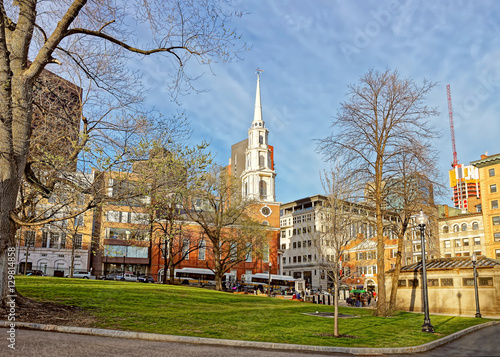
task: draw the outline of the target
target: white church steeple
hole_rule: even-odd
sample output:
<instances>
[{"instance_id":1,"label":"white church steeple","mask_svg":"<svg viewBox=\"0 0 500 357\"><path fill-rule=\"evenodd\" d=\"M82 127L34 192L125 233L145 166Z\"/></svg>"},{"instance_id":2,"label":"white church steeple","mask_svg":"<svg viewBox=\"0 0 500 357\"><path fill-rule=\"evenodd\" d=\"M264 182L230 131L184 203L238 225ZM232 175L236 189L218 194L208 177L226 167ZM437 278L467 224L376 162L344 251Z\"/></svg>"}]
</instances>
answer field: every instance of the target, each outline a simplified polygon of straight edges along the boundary
<instances>
[{"instance_id":1,"label":"white church steeple","mask_svg":"<svg viewBox=\"0 0 500 357\"><path fill-rule=\"evenodd\" d=\"M252 126L257 126L256 124L262 122L262 126L264 126L264 123L262 117L262 108L261 104L260 87L260 74L263 70L257 69L257 80L256 97L255 101L254 118L252 124Z\"/></svg>"},{"instance_id":2,"label":"white church steeple","mask_svg":"<svg viewBox=\"0 0 500 357\"><path fill-rule=\"evenodd\" d=\"M262 202L276 202L275 191L275 175L273 157L273 147L268 145L268 130L265 126L262 116L262 111L260 89L260 74L263 70L257 69L257 83L254 116L251 127L248 131L248 144L245 153L245 169L242 173L243 195L250 198L256 199Z\"/></svg>"}]
</instances>

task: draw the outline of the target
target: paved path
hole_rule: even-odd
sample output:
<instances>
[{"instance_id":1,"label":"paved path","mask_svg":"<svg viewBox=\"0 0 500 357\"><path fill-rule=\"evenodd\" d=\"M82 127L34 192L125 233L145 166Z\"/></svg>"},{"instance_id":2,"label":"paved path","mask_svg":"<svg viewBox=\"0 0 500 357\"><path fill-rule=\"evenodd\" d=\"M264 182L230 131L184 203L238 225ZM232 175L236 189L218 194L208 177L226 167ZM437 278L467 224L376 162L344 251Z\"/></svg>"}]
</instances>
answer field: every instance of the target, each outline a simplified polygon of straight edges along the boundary
<instances>
[{"instance_id":1,"label":"paved path","mask_svg":"<svg viewBox=\"0 0 500 357\"><path fill-rule=\"evenodd\" d=\"M429 356L444 357L451 356L455 357L460 356L474 357L491 356L500 356L500 324L484 328L470 334L464 336L447 344L424 353L413 354L417 357L424 356Z\"/></svg>"},{"instance_id":2,"label":"paved path","mask_svg":"<svg viewBox=\"0 0 500 357\"><path fill-rule=\"evenodd\" d=\"M265 356L280 357L293 357L306 356L310 357L323 356L353 356L348 354L336 353L331 354L294 351L280 351L249 348L237 348L239 342L235 341L235 347L198 345L181 343L161 342L74 334L16 329L16 351L8 349L7 328L0 328L0 356L46 357L63 356L81 357L104 356L122 356L126 357L141 356L204 357L232 356L245 357ZM418 357L437 356L441 357L450 356L458 357L465 356L500 356L500 323L477 331L462 337L445 345L424 353L397 355L401 356L414 356Z\"/></svg>"},{"instance_id":3,"label":"paved path","mask_svg":"<svg viewBox=\"0 0 500 357\"><path fill-rule=\"evenodd\" d=\"M266 356L279 357L299 357L305 354L309 357L326 356L321 354L287 351L275 351L243 348L219 346L212 346L165 342L159 342L107 337L29 330L16 330L16 350L12 351L7 346L7 341L2 337L7 335L7 329L0 328L1 343L0 348L0 356L5 357L13 356L34 357L53 357L57 356L88 357L98 356L107 357L133 357L137 356L158 357L216 357L223 356L246 357L262 357ZM327 356L353 356L345 354L330 354ZM235 345L239 344L235 340Z\"/></svg>"}]
</instances>

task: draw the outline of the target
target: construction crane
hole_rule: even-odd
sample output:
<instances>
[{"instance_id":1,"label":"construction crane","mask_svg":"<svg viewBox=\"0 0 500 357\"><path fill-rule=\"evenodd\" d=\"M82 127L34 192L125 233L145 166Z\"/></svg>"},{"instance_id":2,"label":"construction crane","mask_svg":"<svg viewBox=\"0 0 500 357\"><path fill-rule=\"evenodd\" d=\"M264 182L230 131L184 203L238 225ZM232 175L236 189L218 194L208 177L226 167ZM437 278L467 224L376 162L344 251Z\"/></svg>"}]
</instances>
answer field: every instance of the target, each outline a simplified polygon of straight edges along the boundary
<instances>
[{"instance_id":1,"label":"construction crane","mask_svg":"<svg viewBox=\"0 0 500 357\"><path fill-rule=\"evenodd\" d=\"M458 164L455 139L454 124L453 118L452 105L451 94L450 85L447 85L447 95L448 103L449 117L451 136L453 154L453 158L452 167L455 168Z\"/></svg>"}]
</instances>

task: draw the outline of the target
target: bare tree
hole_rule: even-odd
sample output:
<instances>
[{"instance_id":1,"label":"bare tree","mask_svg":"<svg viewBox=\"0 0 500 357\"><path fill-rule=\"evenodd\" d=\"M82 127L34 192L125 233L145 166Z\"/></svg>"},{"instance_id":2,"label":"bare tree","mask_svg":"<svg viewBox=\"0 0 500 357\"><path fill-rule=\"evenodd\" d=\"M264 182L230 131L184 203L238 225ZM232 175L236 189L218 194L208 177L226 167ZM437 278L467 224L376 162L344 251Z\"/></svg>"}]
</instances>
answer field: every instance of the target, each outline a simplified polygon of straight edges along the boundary
<instances>
[{"instance_id":1,"label":"bare tree","mask_svg":"<svg viewBox=\"0 0 500 357\"><path fill-rule=\"evenodd\" d=\"M185 203L186 213L190 220L198 224L210 243L212 251L211 262L208 267L214 271L217 290L222 290L222 277L229 269L253 256L258 257L262 254L266 254L266 248L270 247L268 234L265 228L252 218L252 210L256 202L242 197L241 180L230 174L225 167L214 165L211 169L203 178L200 185L193 196L187 197Z\"/></svg>"},{"instance_id":2,"label":"bare tree","mask_svg":"<svg viewBox=\"0 0 500 357\"><path fill-rule=\"evenodd\" d=\"M206 151L208 144L204 142L193 147L184 145L184 140L190 133L186 125L175 125L176 130L170 129L170 133L179 133L179 128L186 128L175 139L171 136L165 139L164 130L159 130L157 136L148 145L144 141L139 149L149 151L149 159L136 164L133 171L148 179L142 181L138 188L151 198L143 208L149 217L149 223L151 227L151 239L156 240L153 244L157 244L161 249L164 261L163 282L167 283L167 271L170 271L168 282L173 283L174 273L175 268L193 252L197 250L202 242L201 236L186 228L189 224L183 205L186 197L192 197L200 176L212 161L210 153Z\"/></svg>"},{"instance_id":3,"label":"bare tree","mask_svg":"<svg viewBox=\"0 0 500 357\"><path fill-rule=\"evenodd\" d=\"M405 249L404 244L406 236L412 233L415 224L412 216L422 209L432 218L436 219L436 211L434 203L434 197L435 191L439 192L441 187L437 180L438 172L436 165L436 158L431 148L416 146L400 153L395 168L397 174L385 186L386 195L385 200L387 207L398 219L391 221L386 229L396 233L398 245L395 266L392 272L392 281L389 306L389 310L395 310L399 276L402 264L403 254ZM428 237L428 253L432 252L432 248L433 229L427 229Z\"/></svg>"},{"instance_id":4,"label":"bare tree","mask_svg":"<svg viewBox=\"0 0 500 357\"><path fill-rule=\"evenodd\" d=\"M188 87L191 79L184 71L190 59L195 58L202 63L209 63L213 60L230 61L239 49L235 47L239 35L224 26L231 17L239 14L230 10L226 3L215 0L185 1L168 1L118 2L110 1L88 2L84 0L46 2L35 0L0 4L0 79L1 85L0 96L0 268L2 275L0 280L1 304L5 305L7 297L7 250L14 245L15 230L25 222L16 209L18 194L23 176L27 178L31 186L47 198L51 195L57 181L73 184L72 180L59 172L51 186L38 176L44 171L30 170L33 165L27 165L34 120L34 93L37 80L49 64L61 64L60 69L50 66L58 74L69 73L72 66L75 78L88 79L87 86L81 90L81 101L85 102L92 89L99 89L104 99L92 106L88 116L83 114L78 121L82 128L76 140L71 140L71 154L55 161L71 162L94 153L110 156L110 152L103 151L100 142L112 143L121 149L119 154L104 159L97 157L99 163L119 162L127 151L127 141L136 126L136 120L129 121L128 116L118 116L122 120L115 120L108 114L116 108L132 108L142 100L138 93L141 89L138 73L129 70L125 62L130 55L148 56L154 54L163 55L171 59L171 67L165 64L161 67L172 75L171 93L176 93L178 89ZM93 134L96 149L85 151ZM38 224L50 224L51 217Z\"/></svg>"},{"instance_id":5,"label":"bare tree","mask_svg":"<svg viewBox=\"0 0 500 357\"><path fill-rule=\"evenodd\" d=\"M342 258L349 242L353 239L351 233L351 227L354 219L353 211L356 189L356 184L353 176L347 176L340 165L336 165L336 167L325 173L322 178L323 186L326 192L327 201L324 203L319 212L323 229L316 232L314 242L318 255L321 268L333 282L334 286L334 336L339 337L338 311L339 287L341 282Z\"/></svg>"},{"instance_id":6,"label":"bare tree","mask_svg":"<svg viewBox=\"0 0 500 357\"><path fill-rule=\"evenodd\" d=\"M317 150L328 160L347 162L352 173L364 178L370 189L367 198L374 206L376 216L378 292L377 314L385 316L387 312L385 282L384 239L385 183L390 181L397 173L395 167L402 151L415 147L430 146L429 141L434 137L435 133L426 119L437 114L435 109L427 107L424 103L425 97L435 84L425 79L421 87L409 79L402 79L397 71L386 70L382 72L371 70L360 79L359 84L349 86L348 100L342 103L333 125L334 132L326 138L318 140Z\"/></svg>"}]
</instances>

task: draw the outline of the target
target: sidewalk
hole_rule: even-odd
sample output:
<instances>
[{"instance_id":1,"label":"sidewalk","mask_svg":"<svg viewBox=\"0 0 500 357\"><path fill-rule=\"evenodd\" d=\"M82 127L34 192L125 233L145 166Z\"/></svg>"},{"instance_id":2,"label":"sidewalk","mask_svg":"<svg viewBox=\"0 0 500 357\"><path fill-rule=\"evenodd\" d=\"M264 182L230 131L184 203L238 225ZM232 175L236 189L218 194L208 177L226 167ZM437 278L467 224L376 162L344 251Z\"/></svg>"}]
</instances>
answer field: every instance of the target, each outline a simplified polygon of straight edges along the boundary
<instances>
[{"instance_id":1,"label":"sidewalk","mask_svg":"<svg viewBox=\"0 0 500 357\"><path fill-rule=\"evenodd\" d=\"M284 350L302 352L341 353L346 353L356 355L383 354L407 354L425 352L443 345L469 333L494 325L500 324L500 321L493 321L481 325L477 325L425 344L417 346L394 348L368 348L358 347L354 348L344 347L317 346L262 342L218 339L180 336L135 332L90 328L73 327L20 322L16 322L16 328L24 329L59 332L94 336L111 337L152 341L157 341L220 346L255 348L273 350ZM11 322L5 321L0 321L0 327L9 327Z\"/></svg>"}]
</instances>

